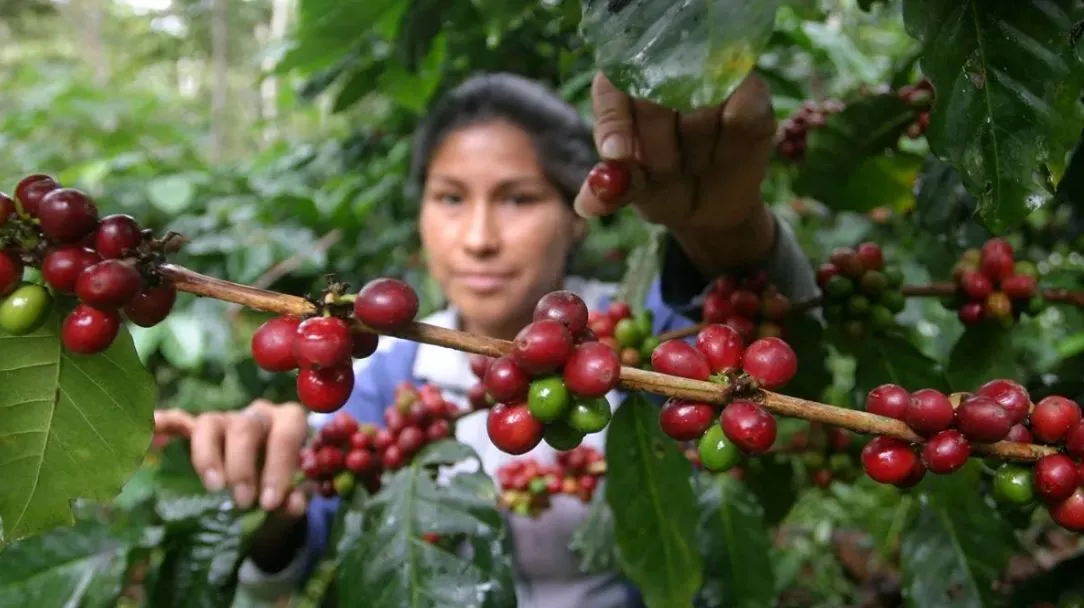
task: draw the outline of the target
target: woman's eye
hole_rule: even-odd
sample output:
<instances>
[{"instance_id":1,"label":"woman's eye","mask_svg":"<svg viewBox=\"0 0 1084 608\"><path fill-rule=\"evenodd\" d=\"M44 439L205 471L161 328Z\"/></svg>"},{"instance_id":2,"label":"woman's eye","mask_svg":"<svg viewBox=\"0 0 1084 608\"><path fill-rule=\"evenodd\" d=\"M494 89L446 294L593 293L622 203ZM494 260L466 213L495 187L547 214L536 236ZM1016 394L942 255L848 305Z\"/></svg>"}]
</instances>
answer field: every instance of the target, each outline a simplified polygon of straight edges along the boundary
<instances>
[{"instance_id":1,"label":"woman's eye","mask_svg":"<svg viewBox=\"0 0 1084 608\"><path fill-rule=\"evenodd\" d=\"M459 195L450 193L442 193L444 194L439 194L435 197L437 201L443 204L454 205L461 204L463 199Z\"/></svg>"},{"instance_id":2,"label":"woman's eye","mask_svg":"<svg viewBox=\"0 0 1084 608\"><path fill-rule=\"evenodd\" d=\"M530 194L518 194L514 195L510 195L506 198L506 202L516 205L527 205L532 204L538 201L540 197Z\"/></svg>"}]
</instances>

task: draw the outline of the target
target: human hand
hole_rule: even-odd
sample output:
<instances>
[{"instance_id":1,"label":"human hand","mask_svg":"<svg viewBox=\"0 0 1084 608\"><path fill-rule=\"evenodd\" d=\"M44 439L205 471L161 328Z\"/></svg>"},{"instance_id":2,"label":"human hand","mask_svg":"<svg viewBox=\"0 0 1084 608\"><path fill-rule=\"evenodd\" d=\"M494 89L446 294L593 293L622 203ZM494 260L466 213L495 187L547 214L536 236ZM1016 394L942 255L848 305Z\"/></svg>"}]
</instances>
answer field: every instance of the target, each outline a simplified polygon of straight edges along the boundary
<instances>
[{"instance_id":1,"label":"human hand","mask_svg":"<svg viewBox=\"0 0 1084 608\"><path fill-rule=\"evenodd\" d=\"M612 201L601 200L585 182L576 200L576 209L583 216L608 215L627 205L633 205L646 220L678 231L689 228L718 231L742 227L763 206L760 191L774 143L775 123L769 87L758 77L750 74L724 103L689 114L682 114L647 101L631 99L599 72L593 82L592 99L596 122L594 135L599 154L606 160L630 161L631 185L623 195Z\"/></svg>"}]
</instances>

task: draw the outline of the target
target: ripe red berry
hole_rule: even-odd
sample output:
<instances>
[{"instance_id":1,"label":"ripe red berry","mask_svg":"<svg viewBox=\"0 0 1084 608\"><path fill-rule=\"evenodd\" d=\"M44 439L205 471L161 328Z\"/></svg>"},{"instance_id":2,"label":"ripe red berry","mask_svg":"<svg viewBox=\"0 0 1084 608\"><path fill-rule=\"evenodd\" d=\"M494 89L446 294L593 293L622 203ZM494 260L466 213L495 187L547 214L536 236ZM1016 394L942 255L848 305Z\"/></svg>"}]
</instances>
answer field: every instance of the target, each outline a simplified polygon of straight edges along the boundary
<instances>
[{"instance_id":1,"label":"ripe red berry","mask_svg":"<svg viewBox=\"0 0 1084 608\"><path fill-rule=\"evenodd\" d=\"M920 458L915 458L911 471L904 480L898 483L894 484L897 488L904 489L910 488L918 484L924 477L927 471L926 467Z\"/></svg>"},{"instance_id":2,"label":"ripe red berry","mask_svg":"<svg viewBox=\"0 0 1084 608\"><path fill-rule=\"evenodd\" d=\"M830 262L837 267L842 275L851 278L857 278L865 271L865 267L855 251L848 247L842 247L834 250L830 256Z\"/></svg>"},{"instance_id":3,"label":"ripe red berry","mask_svg":"<svg viewBox=\"0 0 1084 608\"><path fill-rule=\"evenodd\" d=\"M141 327L153 327L165 319L171 312L175 303L177 295L175 287L169 283L163 283L155 287L143 288L124 308L125 314L130 321Z\"/></svg>"},{"instance_id":4,"label":"ripe red berry","mask_svg":"<svg viewBox=\"0 0 1084 608\"><path fill-rule=\"evenodd\" d=\"M13 200L9 196L2 192L0 192L0 225L7 223L10 218L16 215L17 211Z\"/></svg>"},{"instance_id":5,"label":"ripe red berry","mask_svg":"<svg viewBox=\"0 0 1084 608\"><path fill-rule=\"evenodd\" d=\"M294 357L300 367L335 367L349 361L352 349L350 326L342 319L335 317L313 317L304 321L298 326L296 339L293 344Z\"/></svg>"},{"instance_id":6,"label":"ripe red berry","mask_svg":"<svg viewBox=\"0 0 1084 608\"><path fill-rule=\"evenodd\" d=\"M392 431L386 428L381 428L376 430L372 438L372 444L374 449L379 452L382 452L396 442L396 438Z\"/></svg>"},{"instance_id":7,"label":"ripe red berry","mask_svg":"<svg viewBox=\"0 0 1084 608\"><path fill-rule=\"evenodd\" d=\"M370 470L374 464L374 459L371 452L366 449L353 449L347 453L344 464L346 469L356 474L361 474Z\"/></svg>"},{"instance_id":8,"label":"ripe red berry","mask_svg":"<svg viewBox=\"0 0 1084 608\"><path fill-rule=\"evenodd\" d=\"M711 405L681 399L671 398L663 406L660 411L659 421L662 431L671 438L680 441L690 441L700 439L715 420L715 410Z\"/></svg>"},{"instance_id":9,"label":"ripe red berry","mask_svg":"<svg viewBox=\"0 0 1084 608\"><path fill-rule=\"evenodd\" d=\"M401 451L406 455L411 455L418 451L425 443L425 434L416 426L408 426L399 433L397 440L397 444Z\"/></svg>"},{"instance_id":10,"label":"ripe red berry","mask_svg":"<svg viewBox=\"0 0 1084 608\"><path fill-rule=\"evenodd\" d=\"M1069 497L1049 507L1048 511L1055 522L1064 528L1073 532L1084 533L1084 488L1077 488Z\"/></svg>"},{"instance_id":11,"label":"ripe red berry","mask_svg":"<svg viewBox=\"0 0 1084 608\"><path fill-rule=\"evenodd\" d=\"M862 264L865 270L880 271L884 266L884 261L883 252L880 246L875 243L869 242L864 242L857 247L856 253Z\"/></svg>"},{"instance_id":12,"label":"ripe red berry","mask_svg":"<svg viewBox=\"0 0 1084 608\"><path fill-rule=\"evenodd\" d=\"M483 381L484 388L492 398L500 402L509 403L525 400L529 389L530 376L507 355L498 358L493 361L486 372Z\"/></svg>"},{"instance_id":13,"label":"ripe red berry","mask_svg":"<svg viewBox=\"0 0 1084 608\"><path fill-rule=\"evenodd\" d=\"M37 212L40 222L41 231L47 238L56 243L72 243L80 241L96 229L99 220L97 207L88 195L78 190L68 188L54 189L41 199Z\"/></svg>"},{"instance_id":14,"label":"ripe red berry","mask_svg":"<svg viewBox=\"0 0 1084 608\"><path fill-rule=\"evenodd\" d=\"M936 433L923 445L922 458L928 470L938 474L946 474L956 471L965 465L970 455L971 451L969 442L960 432L954 429L949 429Z\"/></svg>"},{"instance_id":15,"label":"ripe red berry","mask_svg":"<svg viewBox=\"0 0 1084 608\"><path fill-rule=\"evenodd\" d=\"M737 400L726 406L722 413L720 422L726 436L738 446L743 452L754 455L763 453L770 449L776 438L777 431L775 419L771 414L758 405L749 401Z\"/></svg>"},{"instance_id":16,"label":"ripe red berry","mask_svg":"<svg viewBox=\"0 0 1084 608\"><path fill-rule=\"evenodd\" d=\"M1064 437L1069 428L1081 420L1081 410L1077 403L1064 397L1053 395L1040 400L1036 405L1030 416L1030 425L1031 431L1035 438L1042 442L1049 443L1056 443Z\"/></svg>"},{"instance_id":17,"label":"ripe red berry","mask_svg":"<svg viewBox=\"0 0 1084 608\"><path fill-rule=\"evenodd\" d=\"M115 310L123 307L135 297L143 286L142 278L136 269L118 260L104 260L84 270L79 276L76 282L75 293L79 300L88 305L104 310Z\"/></svg>"},{"instance_id":18,"label":"ripe red berry","mask_svg":"<svg viewBox=\"0 0 1084 608\"><path fill-rule=\"evenodd\" d=\"M1037 291L1037 283L1035 278L1028 275L1016 274L1003 279L1000 286L1001 290L1010 298L1020 300L1028 299L1036 295Z\"/></svg>"},{"instance_id":19,"label":"ripe red berry","mask_svg":"<svg viewBox=\"0 0 1084 608\"><path fill-rule=\"evenodd\" d=\"M62 187L51 176L36 174L25 178L18 183L14 192L15 198L19 203L26 214L36 218L41 200L49 193Z\"/></svg>"},{"instance_id":20,"label":"ripe red berry","mask_svg":"<svg viewBox=\"0 0 1084 608\"><path fill-rule=\"evenodd\" d=\"M614 301L609 306L606 314L616 322L626 318L631 318L632 314L630 306L626 302L618 301Z\"/></svg>"},{"instance_id":21,"label":"ripe red berry","mask_svg":"<svg viewBox=\"0 0 1084 608\"><path fill-rule=\"evenodd\" d=\"M7 250L0 250L0 297L4 297L10 294L18 288L21 283L24 271L24 266L22 262L14 252Z\"/></svg>"},{"instance_id":22,"label":"ripe red berry","mask_svg":"<svg viewBox=\"0 0 1084 608\"><path fill-rule=\"evenodd\" d=\"M52 250L44 258L41 269L43 280L59 293L70 295L74 294L78 278L83 271L101 261L101 257L97 252L80 245L65 245Z\"/></svg>"},{"instance_id":23,"label":"ripe red berry","mask_svg":"<svg viewBox=\"0 0 1084 608\"><path fill-rule=\"evenodd\" d=\"M914 392L908 402L903 420L909 426L917 433L924 435L931 435L945 430L952 426L955 416L955 410L947 396L936 390L927 388ZM936 467L929 466L930 470L937 472Z\"/></svg>"},{"instance_id":24,"label":"ripe red berry","mask_svg":"<svg viewBox=\"0 0 1084 608\"><path fill-rule=\"evenodd\" d=\"M418 312L419 306L418 296L408 284L401 280L390 278L380 278L371 281L364 286L357 295L354 305L355 317L369 327L381 331L388 331L403 327L413 321Z\"/></svg>"},{"instance_id":25,"label":"ripe red berry","mask_svg":"<svg viewBox=\"0 0 1084 608\"><path fill-rule=\"evenodd\" d=\"M1013 275L1014 269L1014 262L1011 254L1006 254L1002 251L992 249L988 250L984 250L980 260L980 269L983 275L995 282L999 282L1008 277Z\"/></svg>"},{"instance_id":26,"label":"ripe red berry","mask_svg":"<svg viewBox=\"0 0 1084 608\"><path fill-rule=\"evenodd\" d=\"M517 404L498 404L489 410L487 421L487 432L490 439L496 447L506 453L514 455L519 455L527 453L539 444L543 436L544 425L530 413L525 403Z\"/></svg>"},{"instance_id":27,"label":"ripe red berry","mask_svg":"<svg viewBox=\"0 0 1084 608\"><path fill-rule=\"evenodd\" d=\"M817 270L816 275L816 279L818 286L823 290L828 281L833 277L839 274L838 268L832 263L828 262L820 265Z\"/></svg>"},{"instance_id":28,"label":"ripe red berry","mask_svg":"<svg viewBox=\"0 0 1084 608\"><path fill-rule=\"evenodd\" d=\"M797 372L798 364L797 357L792 348L782 339L774 337L760 338L748 346L743 356L742 367L762 388L769 390L780 388L791 380Z\"/></svg>"},{"instance_id":29,"label":"ripe red berry","mask_svg":"<svg viewBox=\"0 0 1084 608\"><path fill-rule=\"evenodd\" d=\"M472 373L480 380L484 378L485 374L493 360L493 358L487 356L476 354L472 354L469 358L469 362Z\"/></svg>"},{"instance_id":30,"label":"ripe red berry","mask_svg":"<svg viewBox=\"0 0 1084 608\"><path fill-rule=\"evenodd\" d=\"M358 359L364 359L375 353L379 345L379 334L359 329L355 327L351 327L351 356Z\"/></svg>"},{"instance_id":31,"label":"ripe red berry","mask_svg":"<svg viewBox=\"0 0 1084 608\"><path fill-rule=\"evenodd\" d=\"M565 364L571 353L574 345L572 336L563 323L549 319L543 319L529 324L520 331L515 338L509 355L513 361L530 374L543 374L555 371Z\"/></svg>"},{"instance_id":32,"label":"ripe red berry","mask_svg":"<svg viewBox=\"0 0 1084 608\"><path fill-rule=\"evenodd\" d=\"M1008 412L996 402L987 397L975 395L964 400L957 409L956 426L969 440L981 442L997 442L1005 438L1013 424Z\"/></svg>"},{"instance_id":33,"label":"ripe red berry","mask_svg":"<svg viewBox=\"0 0 1084 608\"><path fill-rule=\"evenodd\" d=\"M760 297L755 293L749 290L743 289L739 289L730 294L730 302L733 313L739 315L750 318L754 318L760 308Z\"/></svg>"},{"instance_id":34,"label":"ripe red berry","mask_svg":"<svg viewBox=\"0 0 1084 608\"><path fill-rule=\"evenodd\" d=\"M650 358L652 369L657 372L665 374L698 380L708 380L711 374L711 370L707 358L693 346L681 339L671 339L663 342L654 349Z\"/></svg>"},{"instance_id":35,"label":"ripe red berry","mask_svg":"<svg viewBox=\"0 0 1084 608\"><path fill-rule=\"evenodd\" d=\"M563 323L573 336L577 336L587 330L588 316L588 308L582 299L571 291L563 290L549 293L539 300L535 308L533 316L534 321L549 319Z\"/></svg>"},{"instance_id":36,"label":"ripe red berry","mask_svg":"<svg viewBox=\"0 0 1084 608\"><path fill-rule=\"evenodd\" d=\"M620 376L620 361L617 353L610 347L599 342L589 342L575 347L563 368L563 378L566 386L574 394L585 397L601 397L615 388Z\"/></svg>"},{"instance_id":37,"label":"ripe red berry","mask_svg":"<svg viewBox=\"0 0 1084 608\"><path fill-rule=\"evenodd\" d=\"M103 311L84 304L79 304L69 313L64 322L61 334L62 341L65 347L69 352L88 355L98 353L107 349L115 339L119 331L121 320L118 314L112 311Z\"/></svg>"},{"instance_id":38,"label":"ripe red berry","mask_svg":"<svg viewBox=\"0 0 1084 608\"><path fill-rule=\"evenodd\" d=\"M1028 416L1031 406L1029 394L1025 388L1012 380L1004 379L996 379L985 383L974 394L988 397L1002 406L1008 413L1014 424L1022 423Z\"/></svg>"},{"instance_id":39,"label":"ripe red berry","mask_svg":"<svg viewBox=\"0 0 1084 608\"><path fill-rule=\"evenodd\" d=\"M442 419L437 419L430 423L425 432L426 437L428 441L433 442L449 437L451 433L451 427L449 421Z\"/></svg>"},{"instance_id":40,"label":"ripe red berry","mask_svg":"<svg viewBox=\"0 0 1084 608\"><path fill-rule=\"evenodd\" d=\"M1065 435L1064 440L1066 451L1071 455L1079 459L1084 458L1084 421L1079 421L1071 426ZM1084 478L1080 481L1084 486Z\"/></svg>"},{"instance_id":41,"label":"ripe red berry","mask_svg":"<svg viewBox=\"0 0 1084 608\"><path fill-rule=\"evenodd\" d=\"M139 246L143 238L140 227L133 217L123 214L113 214L103 218L94 236L94 249L105 258L121 258L128 250L133 250Z\"/></svg>"},{"instance_id":42,"label":"ripe red berry","mask_svg":"<svg viewBox=\"0 0 1084 608\"><path fill-rule=\"evenodd\" d=\"M903 388L894 384L884 384L873 389L867 394L865 406L867 412L904 421L911 399L911 394Z\"/></svg>"},{"instance_id":43,"label":"ripe red berry","mask_svg":"<svg viewBox=\"0 0 1084 608\"><path fill-rule=\"evenodd\" d=\"M968 327L972 327L978 325L983 319L985 315L985 310L984 303L979 301L971 301L962 305L958 311L958 316L962 324Z\"/></svg>"},{"instance_id":44,"label":"ripe red berry","mask_svg":"<svg viewBox=\"0 0 1084 608\"><path fill-rule=\"evenodd\" d=\"M757 326L753 320L747 317L737 315L733 315L726 319L724 324L736 330L744 341L749 341L756 337Z\"/></svg>"},{"instance_id":45,"label":"ripe red berry","mask_svg":"<svg viewBox=\"0 0 1084 608\"><path fill-rule=\"evenodd\" d=\"M335 367L302 369L299 373L297 380L297 391L299 401L311 410L321 413L329 413L339 410L348 401L354 386L355 379L352 367L349 363Z\"/></svg>"},{"instance_id":46,"label":"ripe red berry","mask_svg":"<svg viewBox=\"0 0 1084 608\"><path fill-rule=\"evenodd\" d=\"M698 334L696 341L696 348L703 354L707 361L711 372L717 373L736 368L740 365L744 350L744 343L739 333L732 327L719 324L706 325Z\"/></svg>"},{"instance_id":47,"label":"ripe red berry","mask_svg":"<svg viewBox=\"0 0 1084 608\"><path fill-rule=\"evenodd\" d=\"M254 334L251 343L251 349L255 363L263 369L272 372L284 372L298 368L297 361L293 353L293 345L297 335L297 329L301 322L301 318L290 316L281 316L269 320L259 327Z\"/></svg>"},{"instance_id":48,"label":"ripe red berry","mask_svg":"<svg viewBox=\"0 0 1084 608\"><path fill-rule=\"evenodd\" d=\"M960 285L967 297L973 300L986 300L993 291L993 285L990 279L981 273L974 271L965 271L960 278Z\"/></svg>"},{"instance_id":49,"label":"ripe red berry","mask_svg":"<svg viewBox=\"0 0 1084 608\"><path fill-rule=\"evenodd\" d=\"M340 472L344 465L344 456L342 451L339 447L333 446L324 446L316 450L315 454L317 463L322 477L331 477Z\"/></svg>"},{"instance_id":50,"label":"ripe red berry","mask_svg":"<svg viewBox=\"0 0 1084 608\"><path fill-rule=\"evenodd\" d=\"M904 483L913 474L918 458L911 446L901 440L885 436L877 436L865 445L861 453L861 460L863 468L868 476L879 483L897 485Z\"/></svg>"},{"instance_id":51,"label":"ripe red berry","mask_svg":"<svg viewBox=\"0 0 1084 608\"><path fill-rule=\"evenodd\" d=\"M1011 244L1003 238L995 237L986 241L983 245L980 253L982 256L991 255L997 255L1006 256L1012 258L1014 255L1014 250Z\"/></svg>"},{"instance_id":52,"label":"ripe red berry","mask_svg":"<svg viewBox=\"0 0 1084 608\"><path fill-rule=\"evenodd\" d=\"M721 323L733 315L733 307L728 296L718 292L710 292L706 297L702 309L702 313L703 321L707 323Z\"/></svg>"},{"instance_id":53,"label":"ripe red berry","mask_svg":"<svg viewBox=\"0 0 1084 608\"><path fill-rule=\"evenodd\" d=\"M1068 498L1078 488L1077 466L1068 456L1059 453L1045 456L1038 460L1035 465L1033 481L1036 493L1047 502L1059 501Z\"/></svg>"},{"instance_id":54,"label":"ripe red berry","mask_svg":"<svg viewBox=\"0 0 1084 608\"><path fill-rule=\"evenodd\" d=\"M471 409L476 410L483 409L489 406L488 399L485 386L480 383L472 386L468 393L468 401Z\"/></svg>"},{"instance_id":55,"label":"ripe red berry","mask_svg":"<svg viewBox=\"0 0 1084 608\"><path fill-rule=\"evenodd\" d=\"M628 190L631 180L629 169L623 163L612 160L603 160L595 165L588 174L586 182L593 194L603 203L611 203L616 201Z\"/></svg>"},{"instance_id":56,"label":"ripe red berry","mask_svg":"<svg viewBox=\"0 0 1084 608\"><path fill-rule=\"evenodd\" d=\"M1033 440L1031 433L1024 424L1016 424L1011 427L1009 434L1003 439L1007 441L1023 443L1031 443Z\"/></svg>"}]
</instances>

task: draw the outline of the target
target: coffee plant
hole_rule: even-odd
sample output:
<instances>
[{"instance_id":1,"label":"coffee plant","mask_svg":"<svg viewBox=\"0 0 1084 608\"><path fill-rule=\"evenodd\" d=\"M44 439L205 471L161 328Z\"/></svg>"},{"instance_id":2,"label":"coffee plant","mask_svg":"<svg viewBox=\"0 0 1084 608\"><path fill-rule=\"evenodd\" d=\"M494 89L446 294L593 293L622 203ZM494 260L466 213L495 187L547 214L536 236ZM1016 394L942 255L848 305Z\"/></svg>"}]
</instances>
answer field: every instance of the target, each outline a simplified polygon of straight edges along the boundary
<instances>
[{"instance_id":1,"label":"coffee plant","mask_svg":"<svg viewBox=\"0 0 1084 608\"><path fill-rule=\"evenodd\" d=\"M341 500L325 552L291 606L515 606L509 518L538 518L566 500L589 509L571 544L585 572L617 571L636 586L648 607L818 605L801 579L815 577L812 553L832 553L834 566L866 587L848 593L855 606L1069 606L1084 603L1079 552L1084 532L1084 434L1079 335L1057 327L1080 324L1079 210L1084 203L1084 51L1080 0L1016 3L903 0L897 4L919 52L887 83L869 83L783 109L768 188L795 198L784 220L838 234L831 246L803 242L820 292L809 300L791 301L761 269L712 277L688 327L654 336L643 285L659 273L657 255L631 256L622 297L595 311L569 290L546 294L514 341L497 340L418 322L424 295L403 277L368 278L356 289L332 273L318 292L293 295L210 276L171 261L187 245L185 235L144 229L137 218L45 174L29 175L0 201L0 606L226 606L240 602L240 570L265 511L239 508L226 493L205 494L187 459L186 435L155 434L156 378L137 352L129 329L165 323L183 293L272 314L250 336L251 360L264 376L286 378L302 406L327 416L300 453L296 489ZM673 3L583 2L582 33L599 68L632 95L684 110L721 103L760 60L811 34L787 24L818 11L802 1ZM380 424L362 423L342 410L355 385L354 362L377 354L384 336L468 352L477 383L462 406L431 385L400 385ZM302 2L299 44L282 60L287 67L313 63L311 45L343 34L330 28L352 3ZM515 459L487 476L471 448L455 440L458 423L482 415L492 444ZM628 167L603 161L586 180L600 199L616 199L630 186ZM788 525L795 513L865 531L860 539ZM1038 360L1035 335L1058 338L1059 361ZM369 76L355 72L335 105L358 100ZM402 12L411 20L449 9L415 0ZM869 230L836 230L848 212L870 220ZM1041 552L1063 556L1046 567L1018 562ZM551 463L526 455L543 442L557 452ZM322 75L325 87L349 69L341 65ZM583 443L604 433L604 451Z\"/></svg>"}]
</instances>

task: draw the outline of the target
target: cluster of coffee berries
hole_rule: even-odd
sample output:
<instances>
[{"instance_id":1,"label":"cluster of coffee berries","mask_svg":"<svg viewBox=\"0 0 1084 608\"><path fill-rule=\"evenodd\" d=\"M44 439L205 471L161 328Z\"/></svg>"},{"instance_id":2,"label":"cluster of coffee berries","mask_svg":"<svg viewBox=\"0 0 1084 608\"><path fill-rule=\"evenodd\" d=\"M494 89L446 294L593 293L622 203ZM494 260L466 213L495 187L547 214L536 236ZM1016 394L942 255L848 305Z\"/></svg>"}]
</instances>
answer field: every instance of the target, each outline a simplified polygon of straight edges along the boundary
<instances>
[{"instance_id":1,"label":"cluster of coffee berries","mask_svg":"<svg viewBox=\"0 0 1084 608\"><path fill-rule=\"evenodd\" d=\"M397 470L409 463L411 458L427 445L452 436L457 408L445 400L437 387L426 384L416 387L405 381L396 388L395 401L384 410L384 428L360 423L345 411L338 412L320 429L311 443L303 449L300 455L300 468L305 477L317 483L320 494L327 497L349 494L355 483L360 483L371 492L379 491L382 473Z\"/></svg>"},{"instance_id":2,"label":"cluster of coffee berries","mask_svg":"<svg viewBox=\"0 0 1084 608\"><path fill-rule=\"evenodd\" d=\"M299 370L296 383L299 402L315 412L328 413L336 411L346 404L354 388L353 360L366 358L376 351L379 339L378 334L363 329L353 322L348 311L334 305L325 307L323 313L305 318L294 316L280 316L268 320L257 329L251 340L251 349L255 363L265 371L276 372ZM381 278L368 282L355 297L352 308L353 317L368 328L379 331L394 330L412 322L417 314L419 302L416 294L408 284L397 279Z\"/></svg>"},{"instance_id":3,"label":"cluster of coffee berries","mask_svg":"<svg viewBox=\"0 0 1084 608\"><path fill-rule=\"evenodd\" d=\"M790 302L770 281L766 271L758 270L741 276L727 275L716 278L702 305L702 322L707 323L717 323L733 327L746 342L765 337L784 337L784 319L790 311Z\"/></svg>"},{"instance_id":4,"label":"cluster of coffee berries","mask_svg":"<svg viewBox=\"0 0 1084 608\"><path fill-rule=\"evenodd\" d=\"M929 109L932 105L934 90L931 82L927 78L923 78L913 85L905 85L898 89L897 94L903 101L913 107L921 109L920 113L908 127L905 132L910 139L917 139L925 135L929 122Z\"/></svg>"},{"instance_id":5,"label":"cluster of coffee berries","mask_svg":"<svg viewBox=\"0 0 1084 608\"><path fill-rule=\"evenodd\" d=\"M562 495L577 497L584 502L590 501L606 469L606 463L602 454L591 446L579 446L569 451L557 453L553 465L543 465L532 458L516 459L499 468L496 475L501 491L501 502L503 506L518 515L534 517L550 506L552 497Z\"/></svg>"},{"instance_id":6,"label":"cluster of coffee berries","mask_svg":"<svg viewBox=\"0 0 1084 608\"><path fill-rule=\"evenodd\" d=\"M833 480L848 482L855 480L858 473L856 444L853 433L845 429L811 422L807 431L795 433L787 444L787 452L800 454L801 461L805 466L814 484L822 488L827 488Z\"/></svg>"},{"instance_id":7,"label":"cluster of coffee berries","mask_svg":"<svg viewBox=\"0 0 1084 608\"><path fill-rule=\"evenodd\" d=\"M902 292L903 274L897 266L886 266L881 246L871 242L865 242L854 248L846 247L838 248L832 252L829 262L822 264L817 271L817 282L823 293L824 316L828 322L839 326L844 335L858 340L869 334L879 334L895 325L895 315L904 309L906 301Z\"/></svg>"},{"instance_id":8,"label":"cluster of coffee berries","mask_svg":"<svg viewBox=\"0 0 1084 608\"><path fill-rule=\"evenodd\" d=\"M653 313L646 309L634 315L630 306L626 302L615 301L604 311L590 311L588 315L588 331L592 332L598 341L609 346L618 352L621 363L626 366L648 368L652 351L658 346L659 340L653 333Z\"/></svg>"},{"instance_id":9,"label":"cluster of coffee berries","mask_svg":"<svg viewBox=\"0 0 1084 608\"><path fill-rule=\"evenodd\" d=\"M974 326L984 323L992 323L1008 326L1018 320L1022 314L1037 315L1042 309L1044 303L1037 287L1037 270L1032 263L1025 261L1015 262L1013 248L1006 240L994 238L987 241L980 250L972 249L965 252L953 269L956 293L943 301L947 308L957 310L959 318L965 326Z\"/></svg>"},{"instance_id":10,"label":"cluster of coffee berries","mask_svg":"<svg viewBox=\"0 0 1084 608\"><path fill-rule=\"evenodd\" d=\"M1084 466L1079 462L1084 456L1084 424L1078 404L1062 396L1048 396L1033 405L1026 389L1012 380L998 379L986 383L973 393L961 393L948 396L934 389L925 388L912 393L897 385L888 384L877 387L867 395L866 408L869 412L901 420L927 440L920 446L913 446L902 440L884 436L875 437L862 449L862 465L867 474L876 481L905 488L918 484L928 470L937 474L948 474L961 468L971 456L971 442L990 443L1001 441L1028 443L1033 441L1058 447L1064 451L1043 457L1034 465L1032 491L1026 492L1021 488L1003 494L1019 497L1039 495L1057 524L1074 531L1084 531ZM1004 475L1016 480L1002 482L1004 490L1023 479L1010 467Z\"/></svg>"},{"instance_id":11,"label":"cluster of coffee berries","mask_svg":"<svg viewBox=\"0 0 1084 608\"><path fill-rule=\"evenodd\" d=\"M663 406L659 415L660 426L665 434L678 441L698 441L699 464L705 469L718 472L729 469L737 463L742 453L753 455L763 454L771 448L776 438L776 422L772 415L754 400L760 389L775 390L791 380L797 371L797 358L793 350L781 339L774 337L758 339L746 348L738 331L728 325L712 324L704 327L696 336L695 345L680 339L665 340L652 354L652 367L657 372L696 380L720 382L730 387L735 398L718 413L716 405L671 397Z\"/></svg>"},{"instance_id":12,"label":"cluster of coffee berries","mask_svg":"<svg viewBox=\"0 0 1084 608\"><path fill-rule=\"evenodd\" d=\"M117 214L100 217L98 207L89 195L77 189L63 187L50 176L37 174L23 178L16 187L14 199L0 192L0 317L0 328L13 335L25 335L38 329L48 316L56 297L75 298L78 302L65 318L61 330L61 338L66 351L83 356L105 351L115 340L124 319L142 327L151 327L166 319L176 302L176 289L155 273L156 262L161 260L162 250L130 215ZM23 280L27 265L40 268L43 284Z\"/></svg>"},{"instance_id":13,"label":"cluster of coffee berries","mask_svg":"<svg viewBox=\"0 0 1084 608\"><path fill-rule=\"evenodd\" d=\"M781 122L776 146L777 152L782 158L792 161L800 161L804 156L806 150L808 133L823 126L826 122L827 116L841 112L846 106L842 101L835 99L830 99L822 102L807 100L789 117Z\"/></svg>"}]
</instances>

